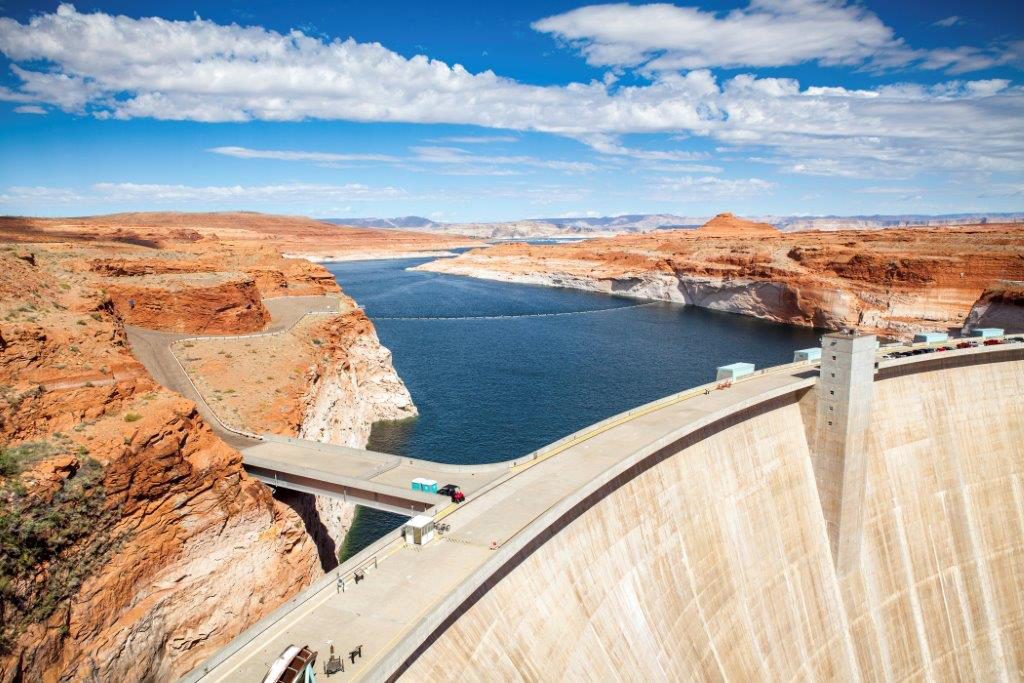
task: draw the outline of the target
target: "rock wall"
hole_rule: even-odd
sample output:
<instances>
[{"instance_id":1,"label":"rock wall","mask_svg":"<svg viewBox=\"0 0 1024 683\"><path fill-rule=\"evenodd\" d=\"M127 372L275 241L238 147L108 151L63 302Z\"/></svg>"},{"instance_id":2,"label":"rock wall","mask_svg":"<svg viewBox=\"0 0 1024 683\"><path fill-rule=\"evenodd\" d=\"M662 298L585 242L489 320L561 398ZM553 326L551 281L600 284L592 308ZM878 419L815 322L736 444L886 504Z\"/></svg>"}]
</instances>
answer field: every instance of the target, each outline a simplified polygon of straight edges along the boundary
<instances>
[{"instance_id":1,"label":"rock wall","mask_svg":"<svg viewBox=\"0 0 1024 683\"><path fill-rule=\"evenodd\" d=\"M1013 680L1024 672L1024 597L1024 426L1024 360L943 369L877 381L869 436L865 529L859 564L841 579L834 570L805 434L812 411L797 400L738 422L647 469L582 512L468 606L412 664L402 680L956 680Z\"/></svg>"},{"instance_id":2,"label":"rock wall","mask_svg":"<svg viewBox=\"0 0 1024 683\"><path fill-rule=\"evenodd\" d=\"M1024 266L1018 245L1024 237L1024 228L1017 226L820 233L783 233L749 224L736 228L731 218L710 229L663 231L562 245L507 244L468 252L422 265L416 269L504 281L583 289L647 299L665 300L798 325L837 328L852 327L901 337L922 330L959 328L980 294L998 280L1009 278L1024 279Z\"/></svg>"},{"instance_id":3,"label":"rock wall","mask_svg":"<svg viewBox=\"0 0 1024 683\"><path fill-rule=\"evenodd\" d=\"M407 389L392 365L390 351L381 345L372 324L360 310L324 323L319 332L324 354L321 361L312 369L297 436L310 440L365 449L374 422L405 419L417 415L417 410ZM324 569L333 568L353 520L356 506L333 498L308 494L291 493L284 499L302 516L317 543Z\"/></svg>"},{"instance_id":4,"label":"rock wall","mask_svg":"<svg viewBox=\"0 0 1024 683\"><path fill-rule=\"evenodd\" d=\"M21 444L54 443L57 456L26 464L25 471L9 477L0 475L0 501L5 512L56 520L60 527L35 526L41 541L56 553L40 564L5 576L4 627L14 639L0 656L0 680L169 680L182 675L249 625L301 590L318 572L315 549L297 517L273 499L267 488L244 475L239 454L217 439L197 415L192 403L161 390L144 377L122 379L106 386L90 385L20 393L14 406L6 402L2 418L5 434L23 434L34 441L7 442L7 452ZM90 509L67 493L85 461L102 468L99 479L84 491L103 492L103 504L80 537L69 547L59 543L67 522ZM8 590L27 599L8 602ZM69 507L63 516L52 518L61 505Z\"/></svg>"},{"instance_id":5,"label":"rock wall","mask_svg":"<svg viewBox=\"0 0 1024 683\"><path fill-rule=\"evenodd\" d=\"M1002 328L1008 333L1015 333L1024 332L1024 283L1002 283L985 291L972 307L964 326L967 330L983 327L991 327Z\"/></svg>"},{"instance_id":6,"label":"rock wall","mask_svg":"<svg viewBox=\"0 0 1024 683\"><path fill-rule=\"evenodd\" d=\"M263 304L255 281L249 275L216 273L173 276L151 276L140 278L121 278L109 285L108 292L114 309L127 324L151 329L200 334L238 334L261 330L270 320L270 316Z\"/></svg>"}]
</instances>

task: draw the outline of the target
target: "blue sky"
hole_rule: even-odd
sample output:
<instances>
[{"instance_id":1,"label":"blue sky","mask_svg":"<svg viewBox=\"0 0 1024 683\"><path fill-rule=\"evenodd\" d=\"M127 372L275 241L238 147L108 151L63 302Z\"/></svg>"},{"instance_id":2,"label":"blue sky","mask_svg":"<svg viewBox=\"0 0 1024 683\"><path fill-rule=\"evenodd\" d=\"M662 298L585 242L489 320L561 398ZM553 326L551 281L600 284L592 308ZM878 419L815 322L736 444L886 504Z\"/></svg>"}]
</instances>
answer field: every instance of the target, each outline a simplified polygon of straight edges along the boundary
<instances>
[{"instance_id":1,"label":"blue sky","mask_svg":"<svg viewBox=\"0 0 1024 683\"><path fill-rule=\"evenodd\" d=\"M73 216L129 210L254 210L322 216L391 216L416 214L449 221L479 221L548 216L666 213L701 215L727 210L745 214L939 213L1024 210L1024 10L1019 2L842 3L838 0L757 0L731 3L621 4L551 3L177 2L3 3L0 24L0 213Z\"/></svg>"}]
</instances>

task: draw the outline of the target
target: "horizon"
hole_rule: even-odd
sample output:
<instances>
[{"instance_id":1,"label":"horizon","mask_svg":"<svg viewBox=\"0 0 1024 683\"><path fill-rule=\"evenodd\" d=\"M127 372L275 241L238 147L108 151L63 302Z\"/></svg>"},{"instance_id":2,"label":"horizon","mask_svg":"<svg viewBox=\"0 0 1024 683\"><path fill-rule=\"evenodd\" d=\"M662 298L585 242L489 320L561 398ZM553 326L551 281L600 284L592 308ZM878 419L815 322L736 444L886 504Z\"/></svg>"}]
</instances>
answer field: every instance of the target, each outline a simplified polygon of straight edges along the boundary
<instances>
[{"instance_id":1,"label":"horizon","mask_svg":"<svg viewBox=\"0 0 1024 683\"><path fill-rule=\"evenodd\" d=\"M143 211L250 211L312 217L377 218L420 216L441 224L662 214L711 217L727 206L741 216L881 216L1015 213L1024 210L1024 7L991 1L966 8L950 0L901 6L805 0L622 5L523 2L512 7L478 7L468 3L377 7L311 2L286 10L273 4L128 3L122 0L68 4L40 2L5 7L0 22L0 55L6 64L0 90L0 116L8 133L0 139L0 214L62 218Z\"/></svg>"}]
</instances>

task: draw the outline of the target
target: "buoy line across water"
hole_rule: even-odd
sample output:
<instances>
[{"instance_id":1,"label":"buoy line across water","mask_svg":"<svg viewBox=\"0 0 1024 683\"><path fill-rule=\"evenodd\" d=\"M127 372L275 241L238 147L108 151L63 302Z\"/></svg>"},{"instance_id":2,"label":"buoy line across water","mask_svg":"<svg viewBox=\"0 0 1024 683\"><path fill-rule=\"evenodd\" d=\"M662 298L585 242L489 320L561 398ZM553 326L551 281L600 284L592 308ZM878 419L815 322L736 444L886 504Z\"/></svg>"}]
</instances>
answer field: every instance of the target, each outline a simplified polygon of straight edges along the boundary
<instances>
[{"instance_id":1,"label":"buoy line across water","mask_svg":"<svg viewBox=\"0 0 1024 683\"><path fill-rule=\"evenodd\" d=\"M590 309L578 311L555 312L549 313L533 313L509 315L454 316L407 316L385 317L370 316L373 321L448 321L471 320L492 320L549 317L568 316L610 312L654 305L664 303L660 301L651 301L646 303L598 309Z\"/></svg>"}]
</instances>

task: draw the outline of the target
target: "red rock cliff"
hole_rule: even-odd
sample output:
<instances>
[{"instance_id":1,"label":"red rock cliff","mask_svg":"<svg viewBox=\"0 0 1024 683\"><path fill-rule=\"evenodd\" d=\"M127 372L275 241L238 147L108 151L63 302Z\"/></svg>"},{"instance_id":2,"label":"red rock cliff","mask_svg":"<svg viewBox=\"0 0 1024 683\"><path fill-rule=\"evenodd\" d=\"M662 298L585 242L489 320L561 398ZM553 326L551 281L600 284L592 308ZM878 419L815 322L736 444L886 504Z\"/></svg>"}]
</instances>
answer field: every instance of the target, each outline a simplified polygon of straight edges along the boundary
<instances>
[{"instance_id":1,"label":"red rock cliff","mask_svg":"<svg viewBox=\"0 0 1024 683\"><path fill-rule=\"evenodd\" d=\"M298 517L243 472L239 454L215 437L187 401L155 384L128 351L121 322L101 282L82 267L84 247L64 245L30 245L24 252L0 251L0 438L0 502L2 506L0 582L0 680L171 680L186 672L249 625L303 588L320 571L316 550ZM133 247L101 246L103 253Z\"/></svg>"}]
</instances>

